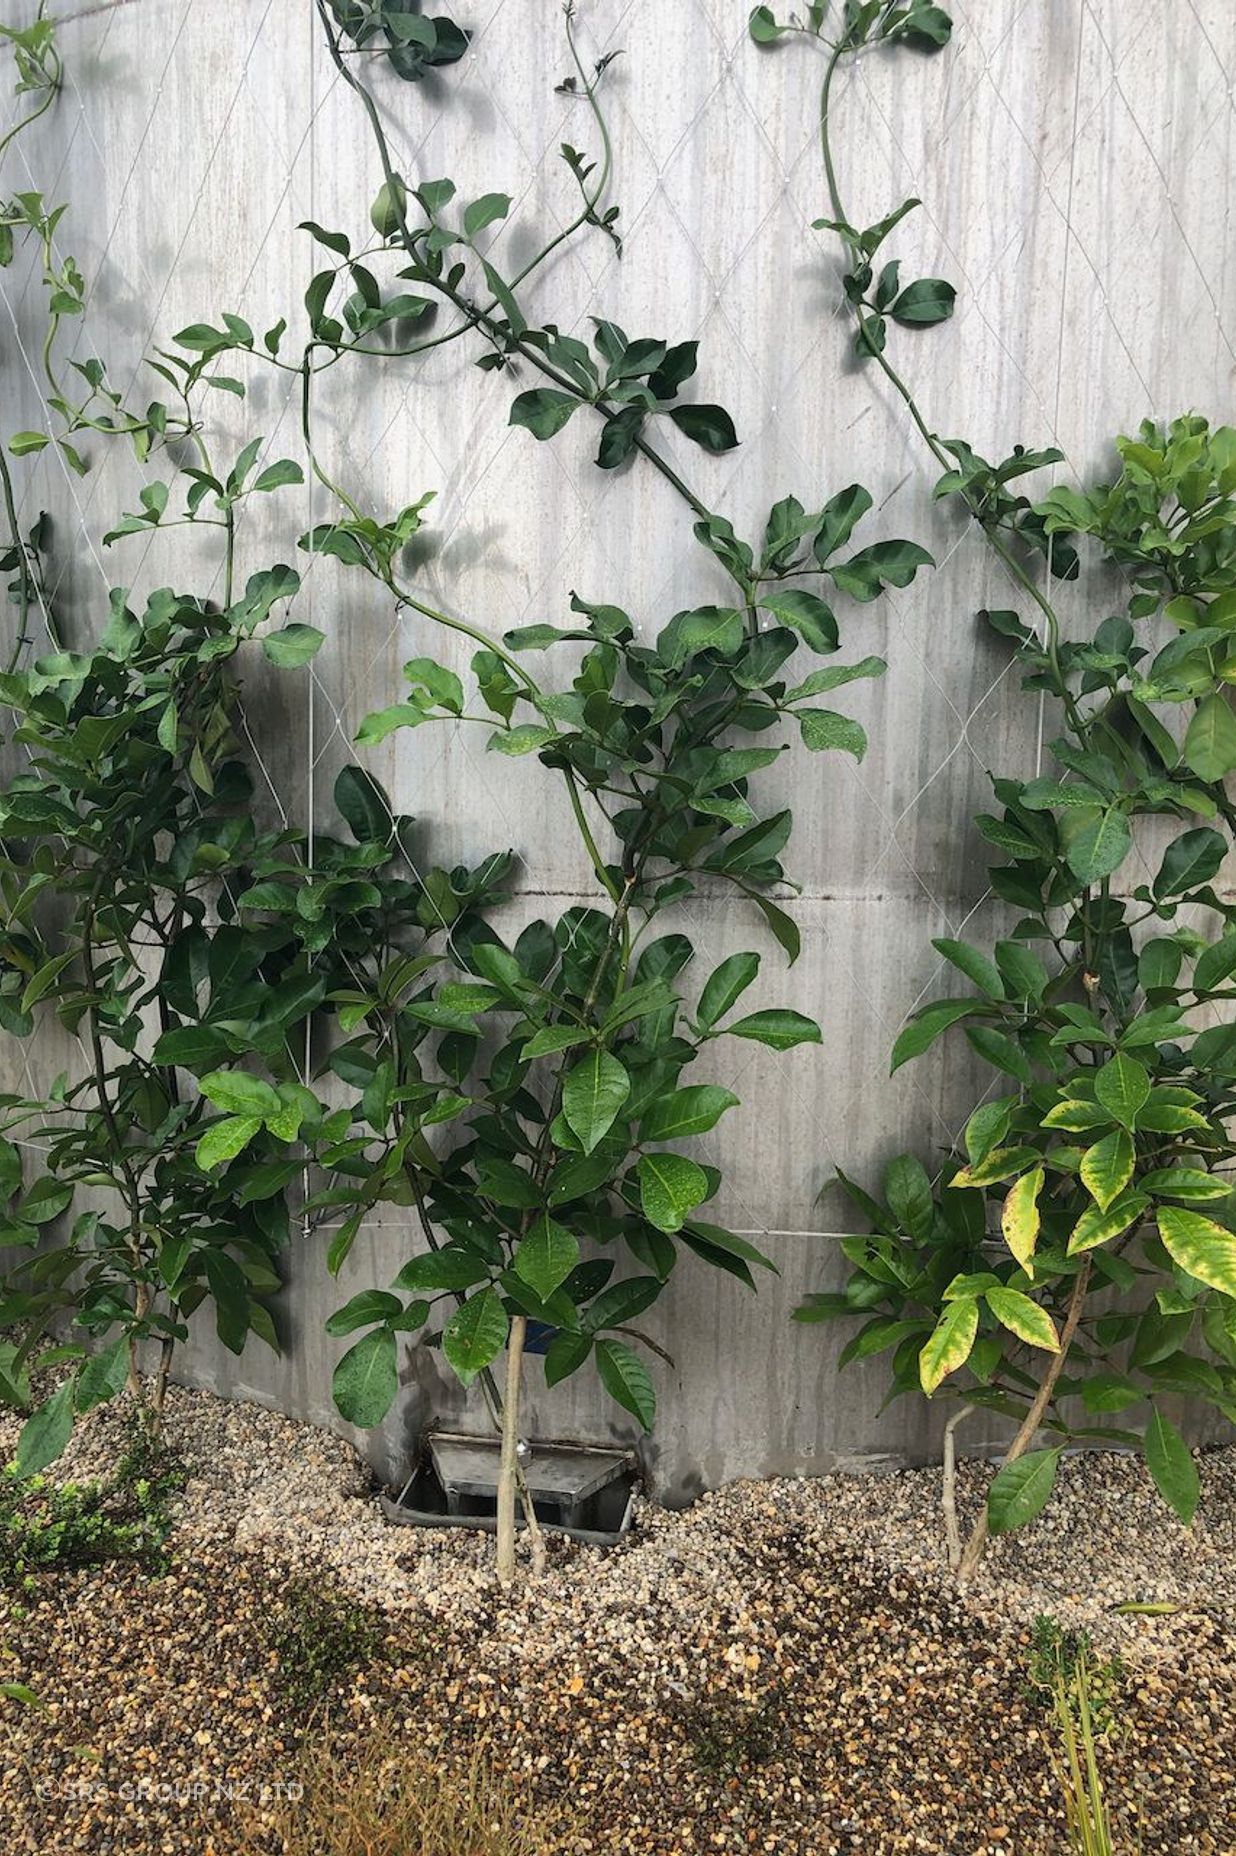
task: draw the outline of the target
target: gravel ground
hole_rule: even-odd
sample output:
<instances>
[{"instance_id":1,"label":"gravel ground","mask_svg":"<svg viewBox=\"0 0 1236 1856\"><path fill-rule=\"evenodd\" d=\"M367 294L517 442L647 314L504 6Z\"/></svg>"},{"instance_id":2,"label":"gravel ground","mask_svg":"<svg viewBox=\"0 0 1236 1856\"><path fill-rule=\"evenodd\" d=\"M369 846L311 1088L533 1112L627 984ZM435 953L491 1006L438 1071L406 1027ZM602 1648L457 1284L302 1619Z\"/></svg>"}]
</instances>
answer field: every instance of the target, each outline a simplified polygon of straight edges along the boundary
<instances>
[{"instance_id":1,"label":"gravel ground","mask_svg":"<svg viewBox=\"0 0 1236 1856\"><path fill-rule=\"evenodd\" d=\"M322 1568L383 1618L388 1652L337 1695L325 1727L345 1745L382 1717L416 1746L460 1758L480 1739L533 1800L577 1800L588 1828L563 1853L785 1852L787 1856L1054 1856L1064 1848L1040 1709L1023 1676L1029 1622L1042 1611L1087 1630L1127 1663L1125 1731L1108 1752L1111 1798L1127 1820L1140 1811L1142 1856L1236 1856L1236 1779L1229 1740L1236 1698L1236 1449L1202 1456L1203 1502L1192 1531L1179 1529L1134 1459L1104 1454L1066 1460L1050 1509L1028 1531L995 1543L982 1575L960 1596L941 1562L938 1471L730 1485L676 1515L642 1503L631 1543L606 1554L554 1541L545 1579L504 1598L494 1588L489 1537L388 1527L351 1449L343 1441L255 1407L173 1388L166 1432L192 1473L177 1506L172 1572L159 1580L122 1566L44 1576L20 1604L0 1592L0 1678L30 1683L45 1705L38 1711L0 1702L0 1849L54 1856L83 1850L148 1856L274 1856L262 1791L297 1779L302 1730L282 1704L261 1628L291 1572ZM56 1474L81 1480L114 1462L124 1412L104 1408L82 1424ZM987 1470L962 1467L962 1517L980 1501ZM1119 1616L1112 1607L1127 1600L1177 1604L1169 1617ZM0 1418L0 1452L10 1451L16 1426Z\"/></svg>"}]
</instances>

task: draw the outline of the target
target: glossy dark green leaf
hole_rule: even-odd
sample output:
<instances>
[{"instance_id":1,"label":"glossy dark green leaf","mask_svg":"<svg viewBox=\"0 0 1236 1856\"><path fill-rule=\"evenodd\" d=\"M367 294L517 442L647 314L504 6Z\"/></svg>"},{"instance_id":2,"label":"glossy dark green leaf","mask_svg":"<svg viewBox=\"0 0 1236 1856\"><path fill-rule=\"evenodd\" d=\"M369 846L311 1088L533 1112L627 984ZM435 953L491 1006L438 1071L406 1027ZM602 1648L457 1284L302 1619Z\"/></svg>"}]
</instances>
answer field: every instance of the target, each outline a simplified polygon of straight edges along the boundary
<instances>
[{"instance_id":1,"label":"glossy dark green leaf","mask_svg":"<svg viewBox=\"0 0 1236 1856\"><path fill-rule=\"evenodd\" d=\"M332 1379L332 1392L336 1406L344 1420L360 1429L370 1429L382 1422L394 1402L398 1389L396 1336L386 1327L374 1329L346 1352L335 1368Z\"/></svg>"},{"instance_id":2,"label":"glossy dark green leaf","mask_svg":"<svg viewBox=\"0 0 1236 1856\"><path fill-rule=\"evenodd\" d=\"M581 403L575 396L555 389L539 388L520 393L512 404L509 417L509 424L525 427L539 439L544 440L553 436L564 427Z\"/></svg>"},{"instance_id":3,"label":"glossy dark green leaf","mask_svg":"<svg viewBox=\"0 0 1236 1856\"><path fill-rule=\"evenodd\" d=\"M595 1353L597 1368L603 1385L613 1399L636 1417L644 1431L651 1431L656 1411L656 1396L650 1377L642 1361L631 1348L618 1341L604 1338L596 1342Z\"/></svg>"},{"instance_id":4,"label":"glossy dark green leaf","mask_svg":"<svg viewBox=\"0 0 1236 1856\"><path fill-rule=\"evenodd\" d=\"M952 285L939 278L926 278L910 283L894 300L888 311L893 320L904 326L927 326L948 319L953 312L957 292Z\"/></svg>"}]
</instances>

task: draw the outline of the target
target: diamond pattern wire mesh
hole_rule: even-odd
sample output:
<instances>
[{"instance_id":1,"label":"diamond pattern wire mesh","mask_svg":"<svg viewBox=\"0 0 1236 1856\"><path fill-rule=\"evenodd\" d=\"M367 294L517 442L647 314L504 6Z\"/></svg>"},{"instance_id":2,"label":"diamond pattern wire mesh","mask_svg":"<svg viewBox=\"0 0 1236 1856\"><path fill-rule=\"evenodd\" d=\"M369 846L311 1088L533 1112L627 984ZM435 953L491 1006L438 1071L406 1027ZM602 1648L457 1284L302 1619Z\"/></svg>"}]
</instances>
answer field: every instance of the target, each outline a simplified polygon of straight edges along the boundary
<instances>
[{"instance_id":1,"label":"diamond pattern wire mesh","mask_svg":"<svg viewBox=\"0 0 1236 1856\"><path fill-rule=\"evenodd\" d=\"M795 1300L834 1272L843 1205L820 1189L837 1163L862 1179L903 1146L938 1159L984 1080L950 1047L888 1080L887 1054L900 1021L945 984L931 935L989 936L998 921L968 818L984 802L987 771L1030 769L1052 732L972 613L1012 600L976 536L930 502L928 464L897 403L849 356L833 252L810 225L826 208L815 121L820 59L798 41L767 55L748 43L744 0L580 0L585 55L621 49L606 84L626 257L597 234L566 246L537 284L536 313L576 333L602 313L635 332L701 340L700 394L732 410L744 444L723 460L675 446L684 473L747 533L789 489L808 500L859 478L877 499L871 531L926 540L941 566L881 609L843 615L844 647L889 658L889 675L849 703L872 735L866 762L795 754L773 778L794 808L804 956L792 975L725 897L704 898L683 917L702 970L738 945L765 946L760 1003L798 1002L824 1023L824 1051L716 1050L715 1072L744 1099L726 1134L727 1217L768 1244L783 1274L755 1303L697 1270L674 1291L666 1323L681 1383L657 1471L665 1485L926 1447L926 1420L903 1408L877 1421L879 1366L835 1380L836 1337L785 1325ZM1231 218L1236 18L1227 0L957 1L954 46L938 60L870 58L850 72L836 99L842 190L863 223L913 192L924 202L896 239L909 272L945 274L959 285L958 315L944 329L894 339L934 426L988 448L1055 442L1083 474L1101 462L1107 438L1144 416L1229 407L1233 375ZM360 230L380 176L353 101L334 78L304 0L124 0L79 8L61 28L68 83L54 115L14 148L1 183L71 200L58 243L83 265L94 315L67 339L77 358L102 352L118 385L144 398L142 355L183 325L231 308L262 329L296 308L315 263L300 219ZM424 360L333 377L317 418L329 469L362 499L391 507L435 487L434 531L421 568L426 596L495 630L563 616L570 589L625 605L646 629L725 590L666 485L642 471L597 473L583 416L547 446L506 424L512 385L476 372L462 342ZM502 189L517 203L495 249L513 265L566 222L574 197L557 149L596 141L582 105L552 88L568 68L559 9L540 0L460 0L475 41L465 64L423 86L381 90L396 161L410 177L454 176L465 196ZM325 560L303 558L302 612L329 640L303 681L255 667L246 702L269 814L329 830L332 781L363 714L394 699L404 658L439 645ZM513 921L590 897L563 800L538 770L488 758L466 728L392 738L369 762L419 822L415 857L448 864L510 843L523 870ZM70 632L94 625L106 585L212 584L215 564L157 536L104 551L100 535L134 501L142 474L119 448L94 447L82 482L47 454L22 468L23 514L53 510L63 566L54 590ZM199 1377L325 1417L332 1355L319 1327L335 1296L314 1258L296 1257L289 1309L300 1343L286 1366L221 1358L205 1337L193 1347ZM40 280L18 265L0 276L0 381L6 430L38 424ZM298 410L286 376L255 376L247 406L217 395L222 451L261 430L270 456L299 453ZM295 535L328 512L321 489L306 488L245 523L245 568L292 556ZM554 1430L597 1432L613 1419L583 1383L558 1390L543 1414ZM386 1281L404 1254L403 1230L375 1227L353 1258L355 1282ZM431 1373L404 1422L451 1396ZM34 1069L54 1074L64 1056L50 1037L33 1051ZM1103 601L1109 589L1093 577L1074 596Z\"/></svg>"}]
</instances>

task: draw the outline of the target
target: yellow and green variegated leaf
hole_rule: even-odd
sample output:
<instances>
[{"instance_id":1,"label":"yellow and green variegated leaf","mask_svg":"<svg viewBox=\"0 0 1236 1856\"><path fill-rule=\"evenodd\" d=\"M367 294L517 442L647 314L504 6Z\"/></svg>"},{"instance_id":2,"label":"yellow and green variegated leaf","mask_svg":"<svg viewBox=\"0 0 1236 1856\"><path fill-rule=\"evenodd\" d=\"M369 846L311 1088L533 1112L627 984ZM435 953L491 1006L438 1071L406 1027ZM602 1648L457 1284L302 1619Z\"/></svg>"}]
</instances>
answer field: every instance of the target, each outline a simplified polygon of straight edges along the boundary
<instances>
[{"instance_id":1,"label":"yellow and green variegated leaf","mask_svg":"<svg viewBox=\"0 0 1236 1856\"><path fill-rule=\"evenodd\" d=\"M1102 1245L1121 1235L1140 1219L1148 1209L1149 1201L1141 1192L1122 1193L1106 1210L1097 1205L1091 1207L1080 1217L1069 1238L1068 1252L1070 1256Z\"/></svg>"},{"instance_id":2,"label":"yellow and green variegated leaf","mask_svg":"<svg viewBox=\"0 0 1236 1856\"><path fill-rule=\"evenodd\" d=\"M1044 1168L1040 1165L1015 1182L1004 1202L1001 1218L1002 1231L1010 1252L1029 1275L1040 1227L1038 1199L1044 1180Z\"/></svg>"},{"instance_id":3,"label":"yellow and green variegated leaf","mask_svg":"<svg viewBox=\"0 0 1236 1856\"><path fill-rule=\"evenodd\" d=\"M1082 1160L1080 1171L1083 1182L1100 1208L1106 1211L1128 1186L1134 1167L1134 1147L1130 1134L1122 1127L1101 1140L1088 1149Z\"/></svg>"},{"instance_id":4,"label":"yellow and green variegated leaf","mask_svg":"<svg viewBox=\"0 0 1236 1856\"><path fill-rule=\"evenodd\" d=\"M1051 1352L1058 1352L1060 1344L1056 1326L1047 1312L1022 1292L1003 1287L986 1290L986 1298L991 1311L1003 1326L1029 1344Z\"/></svg>"},{"instance_id":5,"label":"yellow and green variegated leaf","mask_svg":"<svg viewBox=\"0 0 1236 1856\"><path fill-rule=\"evenodd\" d=\"M1194 1202L1213 1201L1227 1197L1233 1188L1231 1181L1197 1168L1172 1166L1159 1169L1145 1176L1141 1183L1145 1191L1155 1196Z\"/></svg>"},{"instance_id":6,"label":"yellow and green variegated leaf","mask_svg":"<svg viewBox=\"0 0 1236 1856\"><path fill-rule=\"evenodd\" d=\"M925 1394L930 1397L944 1378L964 1365L969 1356L977 1334L978 1308L975 1299L962 1299L948 1303L936 1327L921 1351L919 1361L921 1386Z\"/></svg>"},{"instance_id":7,"label":"yellow and green variegated leaf","mask_svg":"<svg viewBox=\"0 0 1236 1856\"><path fill-rule=\"evenodd\" d=\"M1160 1237L1171 1258L1192 1277L1236 1299L1236 1235L1202 1214L1177 1207L1161 1206L1157 1218Z\"/></svg>"},{"instance_id":8,"label":"yellow and green variegated leaf","mask_svg":"<svg viewBox=\"0 0 1236 1856\"><path fill-rule=\"evenodd\" d=\"M1136 1127L1138 1114L1150 1097L1151 1085L1149 1074L1142 1065L1125 1053L1121 1052L1100 1068L1094 1080L1096 1098L1115 1120L1128 1128Z\"/></svg>"},{"instance_id":9,"label":"yellow and green variegated leaf","mask_svg":"<svg viewBox=\"0 0 1236 1856\"><path fill-rule=\"evenodd\" d=\"M1001 1182L1021 1172L1038 1158L1036 1150L1026 1147L1002 1147L993 1149L980 1163L961 1169L949 1182L951 1186L960 1188L982 1187Z\"/></svg>"},{"instance_id":10,"label":"yellow and green variegated leaf","mask_svg":"<svg viewBox=\"0 0 1236 1856\"><path fill-rule=\"evenodd\" d=\"M1106 1109L1095 1103L1067 1098L1053 1107L1042 1119L1043 1127L1061 1129L1072 1132L1081 1132L1111 1124L1113 1117Z\"/></svg>"},{"instance_id":11,"label":"yellow and green variegated leaf","mask_svg":"<svg viewBox=\"0 0 1236 1856\"><path fill-rule=\"evenodd\" d=\"M1179 1104L1162 1102L1153 1099L1141 1112L1138 1120L1139 1130L1175 1134L1207 1129L1209 1124L1205 1116L1195 1108Z\"/></svg>"}]
</instances>

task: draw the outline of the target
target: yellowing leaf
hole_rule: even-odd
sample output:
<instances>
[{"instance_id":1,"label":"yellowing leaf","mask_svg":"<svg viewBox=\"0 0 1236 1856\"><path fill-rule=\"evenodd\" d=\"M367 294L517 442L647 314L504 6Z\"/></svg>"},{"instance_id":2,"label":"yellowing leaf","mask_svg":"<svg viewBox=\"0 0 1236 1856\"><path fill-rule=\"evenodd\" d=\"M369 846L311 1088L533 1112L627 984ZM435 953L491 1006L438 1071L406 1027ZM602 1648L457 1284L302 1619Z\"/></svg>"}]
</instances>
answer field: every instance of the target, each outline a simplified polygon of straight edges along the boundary
<instances>
[{"instance_id":1,"label":"yellowing leaf","mask_svg":"<svg viewBox=\"0 0 1236 1856\"><path fill-rule=\"evenodd\" d=\"M930 1397L944 1378L961 1367L969 1357L977 1333L978 1309L975 1299L962 1299L947 1304L939 1322L920 1353L920 1379L924 1393Z\"/></svg>"},{"instance_id":2,"label":"yellowing leaf","mask_svg":"<svg viewBox=\"0 0 1236 1856\"><path fill-rule=\"evenodd\" d=\"M986 1298L991 1311L1002 1325L1027 1343L1053 1353L1059 1351L1060 1341L1055 1325L1048 1312L1023 1293L1003 1286L987 1290Z\"/></svg>"},{"instance_id":3,"label":"yellowing leaf","mask_svg":"<svg viewBox=\"0 0 1236 1856\"><path fill-rule=\"evenodd\" d=\"M1134 1165L1134 1149L1131 1135L1122 1127L1088 1149L1082 1160L1080 1171L1083 1182L1101 1209L1106 1211L1126 1188L1132 1176Z\"/></svg>"},{"instance_id":4,"label":"yellowing leaf","mask_svg":"<svg viewBox=\"0 0 1236 1856\"><path fill-rule=\"evenodd\" d=\"M1149 1203L1148 1199L1140 1193L1124 1193L1106 1209L1096 1205L1088 1208L1079 1219L1069 1238L1067 1253L1071 1256L1109 1242L1130 1228L1146 1211Z\"/></svg>"},{"instance_id":5,"label":"yellowing leaf","mask_svg":"<svg viewBox=\"0 0 1236 1856\"><path fill-rule=\"evenodd\" d=\"M1014 1183L1004 1202L1001 1218L1002 1232L1011 1254L1029 1274L1040 1228L1038 1199L1044 1180L1044 1169L1040 1165Z\"/></svg>"},{"instance_id":6,"label":"yellowing leaf","mask_svg":"<svg viewBox=\"0 0 1236 1856\"><path fill-rule=\"evenodd\" d=\"M1236 1298L1236 1236L1219 1224L1199 1213L1177 1207L1161 1206L1158 1213L1158 1228L1163 1244L1175 1262L1191 1276L1230 1297Z\"/></svg>"}]
</instances>

